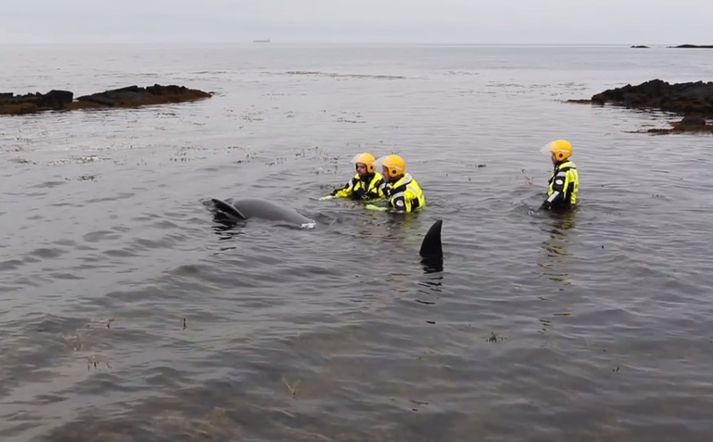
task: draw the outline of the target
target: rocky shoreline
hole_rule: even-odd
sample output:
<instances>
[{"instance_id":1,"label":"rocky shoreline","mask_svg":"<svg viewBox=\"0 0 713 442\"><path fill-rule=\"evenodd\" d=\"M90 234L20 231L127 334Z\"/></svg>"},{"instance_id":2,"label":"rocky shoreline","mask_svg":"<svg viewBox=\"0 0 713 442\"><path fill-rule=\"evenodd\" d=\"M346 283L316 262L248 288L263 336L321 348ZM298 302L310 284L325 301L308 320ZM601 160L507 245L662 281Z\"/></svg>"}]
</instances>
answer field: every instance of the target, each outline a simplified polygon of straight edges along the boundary
<instances>
[{"instance_id":1,"label":"rocky shoreline","mask_svg":"<svg viewBox=\"0 0 713 442\"><path fill-rule=\"evenodd\" d=\"M699 49L701 48L705 49L709 49L713 48L713 45L704 45L684 44L680 44L682 45L670 46L666 46L666 48L693 49ZM637 45L631 45L630 48L635 49L646 49L650 48L649 46L645 45L635 44Z\"/></svg>"},{"instance_id":2,"label":"rocky shoreline","mask_svg":"<svg viewBox=\"0 0 713 442\"><path fill-rule=\"evenodd\" d=\"M629 85L619 88L606 90L591 97L591 103L598 104L611 104L634 108L649 108L689 115L694 114L704 115L713 117L713 82L693 82L673 84L658 79L654 79L635 86Z\"/></svg>"},{"instance_id":3,"label":"rocky shoreline","mask_svg":"<svg viewBox=\"0 0 713 442\"><path fill-rule=\"evenodd\" d=\"M703 45L685 44L681 44L683 45L672 46L668 46L668 48L678 48L691 49L695 49L700 48L709 49L713 48L713 45Z\"/></svg>"},{"instance_id":4,"label":"rocky shoreline","mask_svg":"<svg viewBox=\"0 0 713 442\"><path fill-rule=\"evenodd\" d=\"M45 94L38 93L22 95L15 95L11 93L0 93L0 115L15 115L28 114L50 110L58 111L84 109L119 108L128 108L152 105L187 102L211 97L210 93L195 89L190 89L183 86L172 85L164 86L157 84L146 87L131 86L78 97L74 100L74 92L62 90L52 90Z\"/></svg>"},{"instance_id":5,"label":"rocky shoreline","mask_svg":"<svg viewBox=\"0 0 713 442\"><path fill-rule=\"evenodd\" d=\"M680 122L672 123L672 129L653 129L648 132L655 133L671 133L695 131L713 132L713 125L706 124L706 118L713 118L713 82L692 82L672 84L659 79L654 79L635 86L629 85L620 88L610 89L594 95L588 100L571 100L569 102L597 104L601 105L610 104L630 108L659 110L681 114L684 118Z\"/></svg>"},{"instance_id":6,"label":"rocky shoreline","mask_svg":"<svg viewBox=\"0 0 713 442\"><path fill-rule=\"evenodd\" d=\"M707 124L705 118L697 116L685 116L679 122L670 122L671 128L654 128L647 131L648 133L657 134L665 134L690 132L713 133L713 124Z\"/></svg>"}]
</instances>

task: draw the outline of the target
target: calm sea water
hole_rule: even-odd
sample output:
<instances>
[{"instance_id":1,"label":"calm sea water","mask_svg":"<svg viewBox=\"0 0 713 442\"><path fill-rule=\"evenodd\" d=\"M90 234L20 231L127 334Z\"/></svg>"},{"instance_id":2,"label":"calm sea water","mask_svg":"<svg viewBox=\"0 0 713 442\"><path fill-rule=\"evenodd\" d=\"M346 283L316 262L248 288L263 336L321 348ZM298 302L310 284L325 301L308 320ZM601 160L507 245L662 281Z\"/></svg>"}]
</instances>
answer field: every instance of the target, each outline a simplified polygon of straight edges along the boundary
<instances>
[{"instance_id":1,"label":"calm sea water","mask_svg":"<svg viewBox=\"0 0 713 442\"><path fill-rule=\"evenodd\" d=\"M268 46L0 46L0 91L22 93L61 88L84 94L127 85L176 84L216 92L211 100L130 110L54 112L0 119L0 438L4 441L199 441L338 440L429 441L713 440L713 316L710 235L713 230L713 137L700 135L650 136L641 131L666 125L673 115L565 103L613 87L659 78L672 82L713 79L711 51L607 47L365 46ZM428 209L406 219L366 211L353 203L316 200L353 174L350 157L362 150L402 154L427 193ZM580 209L566 217L533 212L542 200L551 164L538 148L556 137L572 140L581 178ZM305 231L253 220L228 231L217 227L202 202L207 198L268 198L318 221L317 229ZM443 219L444 271L426 274L417 257L422 236L435 219Z\"/></svg>"}]
</instances>

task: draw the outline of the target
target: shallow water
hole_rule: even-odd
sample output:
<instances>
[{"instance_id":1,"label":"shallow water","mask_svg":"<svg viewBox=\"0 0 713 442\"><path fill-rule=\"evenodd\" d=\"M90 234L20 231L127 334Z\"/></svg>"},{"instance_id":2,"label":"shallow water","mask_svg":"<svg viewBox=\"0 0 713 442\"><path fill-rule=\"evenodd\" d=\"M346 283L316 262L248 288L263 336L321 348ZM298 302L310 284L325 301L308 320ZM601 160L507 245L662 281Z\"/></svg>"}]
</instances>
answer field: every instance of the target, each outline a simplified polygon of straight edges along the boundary
<instances>
[{"instance_id":1,"label":"shallow water","mask_svg":"<svg viewBox=\"0 0 713 442\"><path fill-rule=\"evenodd\" d=\"M3 441L336 440L642 440L710 441L713 436L713 351L710 251L713 136L705 135L651 136L638 131L665 126L671 115L565 103L609 88L656 78L674 82L712 79L713 65L706 50L633 50L623 47L352 46L270 46L0 46L4 67L0 89L17 93L63 88L82 94L133 84L174 83L216 92L211 100L131 110L56 112L0 119L0 331L0 437ZM402 154L427 193L428 209L406 219L365 211L352 203L316 200L353 174L349 159L360 150ZM572 140L581 179L581 208L561 217L536 212L551 166L539 147L560 136ZM315 230L298 230L255 219L229 230L215 224L202 202L209 198L267 198L317 221ZM443 218L444 271L425 273L417 255L421 239L434 220Z\"/></svg>"}]
</instances>

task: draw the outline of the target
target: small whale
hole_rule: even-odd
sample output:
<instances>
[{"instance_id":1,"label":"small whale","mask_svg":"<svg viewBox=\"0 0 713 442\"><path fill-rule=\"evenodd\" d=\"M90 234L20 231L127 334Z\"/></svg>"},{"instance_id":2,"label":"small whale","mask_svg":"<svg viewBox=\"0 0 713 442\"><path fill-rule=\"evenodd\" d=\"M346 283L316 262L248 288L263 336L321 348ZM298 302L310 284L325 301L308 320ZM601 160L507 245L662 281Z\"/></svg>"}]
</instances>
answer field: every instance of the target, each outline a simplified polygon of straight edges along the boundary
<instances>
[{"instance_id":1,"label":"small whale","mask_svg":"<svg viewBox=\"0 0 713 442\"><path fill-rule=\"evenodd\" d=\"M229 223L253 218L277 221L283 221L293 226L305 229L311 229L315 227L316 222L300 214L292 209L280 206L268 201L259 199L243 199L232 202L211 198L217 222Z\"/></svg>"},{"instance_id":2,"label":"small whale","mask_svg":"<svg viewBox=\"0 0 713 442\"><path fill-rule=\"evenodd\" d=\"M257 199L245 199L234 201L225 201L213 198L208 204L212 204L216 222L229 225L233 225L239 222L253 218L287 222L289 225L305 229L311 229L316 226L316 222L298 213L293 209L279 206L269 201ZM422 241L419 253L424 268L427 273L443 271L443 256L441 236L442 220L438 219L428 230Z\"/></svg>"}]
</instances>

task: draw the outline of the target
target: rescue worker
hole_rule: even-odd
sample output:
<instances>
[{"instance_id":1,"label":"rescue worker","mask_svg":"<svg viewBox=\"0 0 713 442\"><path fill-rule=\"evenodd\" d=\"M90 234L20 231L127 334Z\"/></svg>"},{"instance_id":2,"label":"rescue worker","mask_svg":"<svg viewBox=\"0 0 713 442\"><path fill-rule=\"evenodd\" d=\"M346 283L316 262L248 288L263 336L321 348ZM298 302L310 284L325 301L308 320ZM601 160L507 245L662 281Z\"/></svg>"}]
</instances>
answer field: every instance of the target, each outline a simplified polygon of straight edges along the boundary
<instances>
[{"instance_id":1,"label":"rescue worker","mask_svg":"<svg viewBox=\"0 0 713 442\"><path fill-rule=\"evenodd\" d=\"M370 204L368 208L374 210L390 210L399 213L410 213L427 205L423 191L417 181L407 172L405 162L403 158L397 155L389 155L379 159L377 163L382 165L382 174L386 183L384 191L388 204L389 208L381 208Z\"/></svg>"},{"instance_id":2,"label":"rescue worker","mask_svg":"<svg viewBox=\"0 0 713 442\"><path fill-rule=\"evenodd\" d=\"M349 198L354 200L365 201L383 198L384 179L381 173L375 171L375 166L376 158L370 153L364 152L358 154L352 159L352 163L355 165L356 173L344 187L336 189L328 196L320 198L323 200L334 198Z\"/></svg>"},{"instance_id":3,"label":"rescue worker","mask_svg":"<svg viewBox=\"0 0 713 442\"><path fill-rule=\"evenodd\" d=\"M542 151L550 154L554 169L552 175L548 181L547 198L541 205L541 209L560 211L572 209L576 206L579 184L578 172L574 163L570 159L573 153L573 147L569 141L563 139L559 139L549 143L542 148Z\"/></svg>"}]
</instances>

